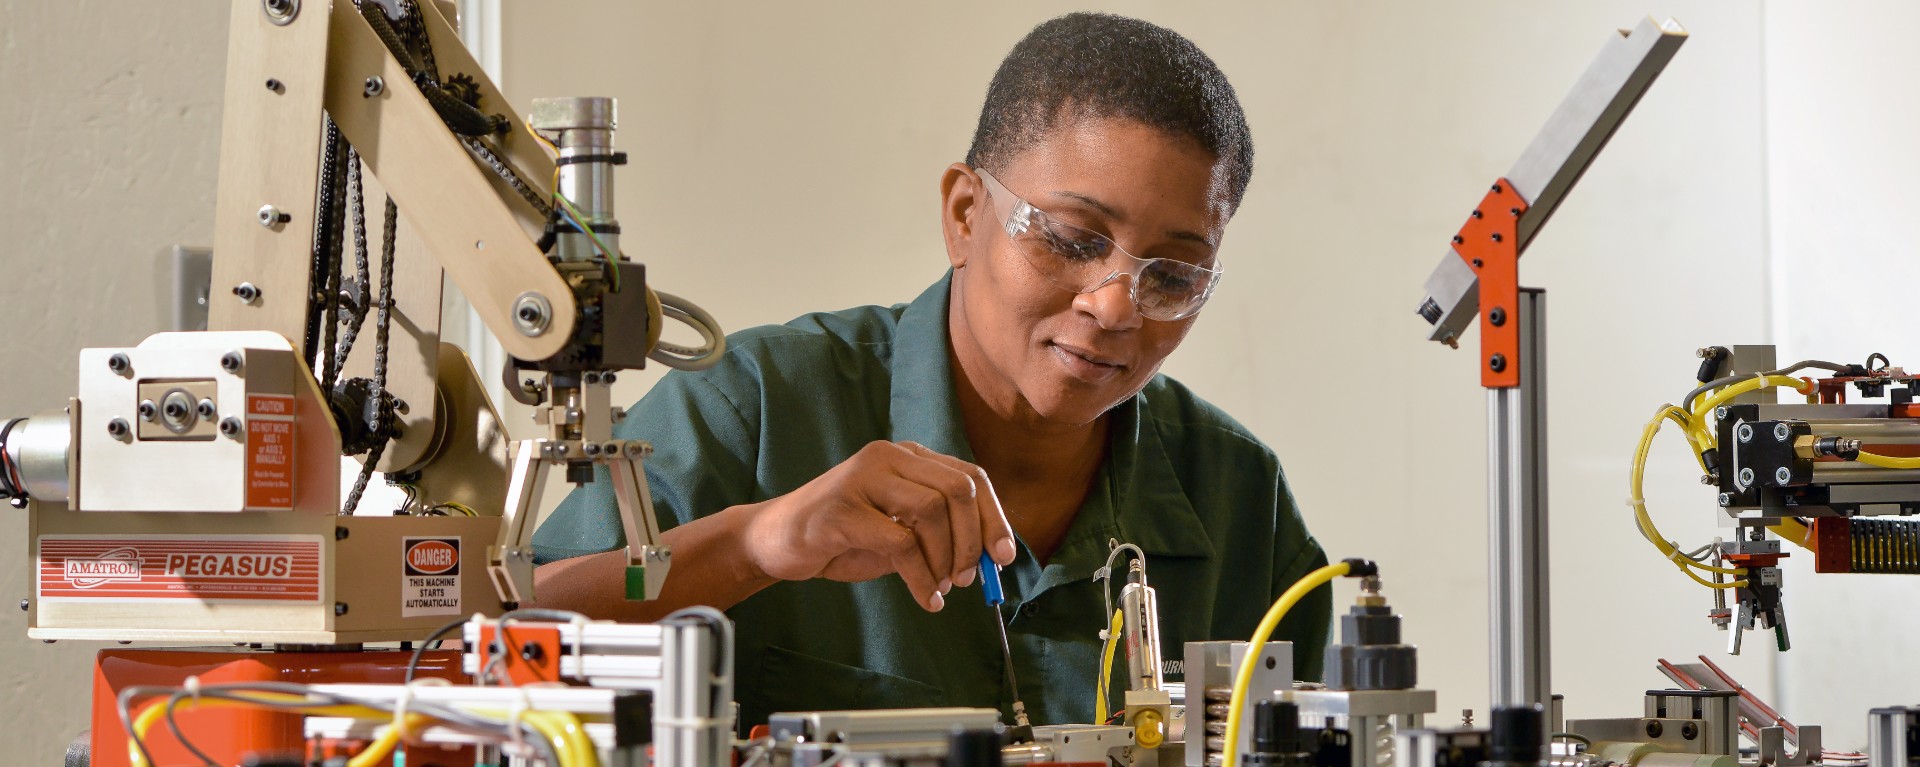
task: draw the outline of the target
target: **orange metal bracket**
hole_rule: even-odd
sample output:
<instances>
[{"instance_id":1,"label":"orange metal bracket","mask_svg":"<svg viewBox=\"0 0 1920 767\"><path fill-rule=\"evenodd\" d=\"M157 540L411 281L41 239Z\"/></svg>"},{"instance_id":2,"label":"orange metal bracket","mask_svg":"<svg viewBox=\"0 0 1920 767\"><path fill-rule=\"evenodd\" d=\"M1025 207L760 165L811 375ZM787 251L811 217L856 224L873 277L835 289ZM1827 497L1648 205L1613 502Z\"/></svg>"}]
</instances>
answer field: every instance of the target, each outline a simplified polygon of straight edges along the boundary
<instances>
[{"instance_id":1,"label":"orange metal bracket","mask_svg":"<svg viewBox=\"0 0 1920 767\"><path fill-rule=\"evenodd\" d=\"M503 633L499 624L491 623L482 626L480 647L476 648L482 674L492 663L497 637L504 633L507 639L499 664L515 685L560 681L560 663L562 652L560 625L548 623L514 623L508 624Z\"/></svg>"},{"instance_id":2,"label":"orange metal bracket","mask_svg":"<svg viewBox=\"0 0 1920 767\"><path fill-rule=\"evenodd\" d=\"M1529 207L1505 178L1500 178L1491 189L1453 239L1454 251L1477 273L1480 313L1482 386L1488 388L1513 388L1519 385L1519 349L1518 322L1515 316L1519 292L1517 273L1518 245L1517 229L1519 220Z\"/></svg>"}]
</instances>

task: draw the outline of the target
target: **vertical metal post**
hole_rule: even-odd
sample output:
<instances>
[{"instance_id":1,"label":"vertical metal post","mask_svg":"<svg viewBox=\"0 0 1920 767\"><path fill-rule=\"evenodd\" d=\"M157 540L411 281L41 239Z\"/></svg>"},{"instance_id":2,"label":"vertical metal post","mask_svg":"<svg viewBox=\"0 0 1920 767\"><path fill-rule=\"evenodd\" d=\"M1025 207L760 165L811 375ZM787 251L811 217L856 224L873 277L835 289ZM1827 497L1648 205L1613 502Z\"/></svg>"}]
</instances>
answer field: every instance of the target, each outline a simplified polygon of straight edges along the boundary
<instances>
[{"instance_id":1,"label":"vertical metal post","mask_svg":"<svg viewBox=\"0 0 1920 767\"><path fill-rule=\"evenodd\" d=\"M1494 708L1551 703L1548 596L1549 592L1546 461L1545 299L1543 290L1522 288L1515 318L1519 332L1519 387L1488 389L1490 606L1491 703Z\"/></svg>"}]
</instances>

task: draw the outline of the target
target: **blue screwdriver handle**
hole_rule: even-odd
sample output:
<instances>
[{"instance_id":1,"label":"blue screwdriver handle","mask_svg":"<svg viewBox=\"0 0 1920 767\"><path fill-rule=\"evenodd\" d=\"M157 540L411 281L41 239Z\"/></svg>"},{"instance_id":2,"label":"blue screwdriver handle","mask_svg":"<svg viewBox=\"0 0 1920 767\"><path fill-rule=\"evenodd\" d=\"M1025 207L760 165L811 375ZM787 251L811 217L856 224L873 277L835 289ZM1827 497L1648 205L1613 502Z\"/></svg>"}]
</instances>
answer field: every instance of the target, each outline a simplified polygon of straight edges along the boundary
<instances>
[{"instance_id":1,"label":"blue screwdriver handle","mask_svg":"<svg viewBox=\"0 0 1920 767\"><path fill-rule=\"evenodd\" d=\"M997 606L1005 602L999 574L1000 568L984 550L980 556L979 571L986 603L990 606Z\"/></svg>"}]
</instances>

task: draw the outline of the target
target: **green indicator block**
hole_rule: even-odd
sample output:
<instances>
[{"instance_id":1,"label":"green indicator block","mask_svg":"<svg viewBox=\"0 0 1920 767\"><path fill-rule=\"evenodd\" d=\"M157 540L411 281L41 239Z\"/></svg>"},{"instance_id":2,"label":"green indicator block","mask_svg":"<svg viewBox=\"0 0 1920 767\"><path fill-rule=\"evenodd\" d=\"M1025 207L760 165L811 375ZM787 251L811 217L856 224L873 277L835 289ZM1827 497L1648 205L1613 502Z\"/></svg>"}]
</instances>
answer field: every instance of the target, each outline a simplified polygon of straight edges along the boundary
<instances>
[{"instance_id":1,"label":"green indicator block","mask_svg":"<svg viewBox=\"0 0 1920 767\"><path fill-rule=\"evenodd\" d=\"M628 565L625 572L625 583L626 599L633 601L643 601L647 599L646 580L646 567L642 565Z\"/></svg>"}]
</instances>

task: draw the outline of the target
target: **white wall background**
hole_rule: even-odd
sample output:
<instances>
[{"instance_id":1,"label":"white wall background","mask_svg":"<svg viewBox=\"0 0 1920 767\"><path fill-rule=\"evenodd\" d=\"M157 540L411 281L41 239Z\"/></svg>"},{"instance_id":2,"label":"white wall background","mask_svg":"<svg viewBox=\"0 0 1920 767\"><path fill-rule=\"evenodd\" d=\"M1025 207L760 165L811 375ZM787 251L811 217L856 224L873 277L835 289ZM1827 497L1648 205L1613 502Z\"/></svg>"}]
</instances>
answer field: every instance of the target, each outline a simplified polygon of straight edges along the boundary
<instances>
[{"instance_id":1,"label":"white wall background","mask_svg":"<svg viewBox=\"0 0 1920 767\"><path fill-rule=\"evenodd\" d=\"M210 2L137 3L114 0L0 0L0 183L0 371L0 418L59 408L75 392L77 351L87 346L126 346L167 327L170 277L160 252L171 244L209 244L212 236L226 42L227 4ZM87 724L95 643L65 642L48 646L25 636L25 615L13 605L30 594L25 515L6 505L0 510L0 695L0 762L57 765L66 745Z\"/></svg>"},{"instance_id":2,"label":"white wall background","mask_svg":"<svg viewBox=\"0 0 1920 767\"><path fill-rule=\"evenodd\" d=\"M1442 721L1485 706L1484 403L1471 355L1424 342L1426 325L1412 314L1424 278L1487 184L1506 170L1614 29L1635 24L1650 9L1644 2L1288 3L1110 2L1098 6L1165 24L1193 38L1233 78L1256 136L1256 178L1222 250L1231 274L1167 370L1244 422L1279 451L1310 524L1334 555L1378 558L1410 639L1422 645L1423 681L1441 691ZM647 262L653 283L703 303L731 327L784 321L806 311L909 300L941 273L943 252L935 221L939 171L964 154L985 88L1001 56L1034 24L1082 4L1056 2L897 6L851 3L669 5L584 0L506 8L505 76L515 97L597 94L620 98L620 143L633 157L621 177L620 210L629 250ZM1765 337L1765 260L1761 16L1748 5L1660 3L1695 34L1531 251L1523 281L1550 288L1556 675L1571 716L1633 715L1644 690L1665 684L1653 661L1714 651L1724 640L1703 618L1709 600L1637 537L1624 504L1626 461L1653 405L1684 394L1698 345ZM1712 507L1683 450L1662 443L1649 489L1668 534L1702 543L1716 532ZM1767 654L1758 651L1730 667L1757 689L1772 689ZM632 398L658 377L652 372L621 377Z\"/></svg>"},{"instance_id":3,"label":"white wall background","mask_svg":"<svg viewBox=\"0 0 1920 767\"><path fill-rule=\"evenodd\" d=\"M1765 18L1770 221L1772 324L1783 361L1812 357L1859 362L1876 350L1912 370L1920 367L1920 343L1907 316L1915 305L1912 286L1919 284L1920 200L1912 181L1920 175L1920 150L1911 137L1920 109L1920 92L1893 74L1920 71L1920 53L1899 30L1920 27L1920 6L1895 0L1856 1L1839 4L1769 4ZM1802 557L1789 574L1790 623L1799 649L1779 656L1783 694L1799 708L1788 715L1827 725L1849 747L1865 738L1859 702L1920 703L1920 657L1914 654L1915 609L1920 605L1920 578L1882 575L1813 575L1811 557Z\"/></svg>"},{"instance_id":4,"label":"white wall background","mask_svg":"<svg viewBox=\"0 0 1920 767\"><path fill-rule=\"evenodd\" d=\"M1850 5L1603 2L1549 4L1492 0L1446 3L1096 2L1170 26L1199 42L1235 81L1256 135L1259 171L1223 252L1232 274L1168 370L1241 419L1280 452L1309 522L1334 555L1378 558L1446 721L1461 708L1485 709L1483 403L1470 355L1429 344L1412 310L1427 271L1486 184L1505 170L1612 31L1650 12L1678 18L1694 35L1529 254L1522 279L1550 289L1555 675L1572 717L1633 715L1643 690L1664 685L1653 659L1718 653L1725 640L1702 617L1709 601L1638 539L1624 506L1626 458L1652 406L1684 393L1697 345L1764 341L1779 327L1786 354L1913 350L1894 335L1904 243L1920 241L1900 215L1919 156L1903 144L1915 53L1898 36L1917 13L1892 0ZM909 300L941 272L935 185L940 169L962 155L996 62L1031 25L1072 8L1066 3L656 3L507 0L501 21L505 88L521 105L539 95L612 95L622 100L621 145L633 156L619 183L625 241L658 286L702 302L731 328L785 320L806 311ZM211 241L225 3L0 2L0 212L9 244L0 251L0 415L49 408L71 393L78 347L131 344L160 326L160 248ZM1883 675L1912 620L1914 585L1857 576L1791 580L1796 642L1776 686L1770 654L1752 651L1728 667L1798 721L1857 728L1865 707L1912 699L1911 686L1827 695L1827 680ZM49 763L85 718L89 646L28 644L19 617L0 625L0 747ZM1657 446L1648 494L1666 533L1696 543L1716 534L1709 498L1675 439ZM3 514L11 545L0 546L0 596L26 595L23 520ZM651 371L621 378L631 399L659 376ZM1835 306L1887 307L1842 323ZM1857 302L1868 284L1886 297Z\"/></svg>"}]
</instances>

